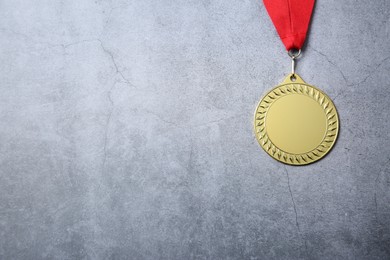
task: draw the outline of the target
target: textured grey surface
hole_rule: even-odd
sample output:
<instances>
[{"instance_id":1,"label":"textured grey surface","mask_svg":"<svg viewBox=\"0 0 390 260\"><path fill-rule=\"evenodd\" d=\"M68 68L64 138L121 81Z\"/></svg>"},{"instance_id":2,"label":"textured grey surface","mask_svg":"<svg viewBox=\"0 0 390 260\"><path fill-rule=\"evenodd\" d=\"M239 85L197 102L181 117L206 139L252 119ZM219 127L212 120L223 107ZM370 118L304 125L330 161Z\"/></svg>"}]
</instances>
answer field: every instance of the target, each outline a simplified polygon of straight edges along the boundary
<instances>
[{"instance_id":1,"label":"textured grey surface","mask_svg":"<svg viewBox=\"0 0 390 260\"><path fill-rule=\"evenodd\" d=\"M273 86L279 83L290 69L290 62L260 0L227 1L193 0L108 1L2 0L0 7L0 259L390 259L390 95L389 91L390 47L390 1L318 1L305 51L297 69L304 80L323 89L333 99L339 111L341 130L337 144L325 159L305 167L284 166L265 154L255 140L252 129L252 115L259 98Z\"/></svg>"}]
</instances>

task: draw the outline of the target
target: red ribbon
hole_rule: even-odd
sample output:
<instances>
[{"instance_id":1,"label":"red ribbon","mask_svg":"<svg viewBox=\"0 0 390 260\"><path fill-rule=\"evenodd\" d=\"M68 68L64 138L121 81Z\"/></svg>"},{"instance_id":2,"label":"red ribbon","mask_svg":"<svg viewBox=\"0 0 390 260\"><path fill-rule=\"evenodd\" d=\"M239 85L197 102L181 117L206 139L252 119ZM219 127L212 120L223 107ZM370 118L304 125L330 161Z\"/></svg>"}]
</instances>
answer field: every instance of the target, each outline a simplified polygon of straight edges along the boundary
<instances>
[{"instance_id":1,"label":"red ribbon","mask_svg":"<svg viewBox=\"0 0 390 260\"><path fill-rule=\"evenodd\" d=\"M264 4L273 23L279 35L287 50L288 51L292 49L301 49L305 41L308 28L315 0L263 0Z\"/></svg>"}]
</instances>

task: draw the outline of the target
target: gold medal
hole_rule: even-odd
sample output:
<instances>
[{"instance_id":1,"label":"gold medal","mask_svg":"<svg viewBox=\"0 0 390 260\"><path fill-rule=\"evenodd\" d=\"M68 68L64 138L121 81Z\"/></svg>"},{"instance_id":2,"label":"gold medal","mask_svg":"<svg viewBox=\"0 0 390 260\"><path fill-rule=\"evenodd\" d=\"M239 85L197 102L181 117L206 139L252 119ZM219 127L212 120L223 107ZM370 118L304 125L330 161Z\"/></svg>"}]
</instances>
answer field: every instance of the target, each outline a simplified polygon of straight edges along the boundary
<instances>
[{"instance_id":1,"label":"gold medal","mask_svg":"<svg viewBox=\"0 0 390 260\"><path fill-rule=\"evenodd\" d=\"M259 103L255 113L255 119L254 126L256 138L263 149L276 160L291 165L305 165L316 161L324 157L331 149L336 141L339 129L339 121L336 109L332 101L325 93L313 86L306 84L295 72L295 60L300 56L305 40L314 5L315 0L262 0L278 33L280 38L287 50L292 62L292 73L287 76L284 81L266 94Z\"/></svg>"},{"instance_id":2,"label":"gold medal","mask_svg":"<svg viewBox=\"0 0 390 260\"><path fill-rule=\"evenodd\" d=\"M258 141L262 148L271 156L275 159L284 163L294 165L305 165L316 161L324 157L331 149L336 141L339 129L339 121L336 109L332 101L325 93L313 86L306 84L298 75L294 73L294 56L293 61L293 73L287 76L284 81L266 94L259 103L255 112L255 134Z\"/></svg>"}]
</instances>

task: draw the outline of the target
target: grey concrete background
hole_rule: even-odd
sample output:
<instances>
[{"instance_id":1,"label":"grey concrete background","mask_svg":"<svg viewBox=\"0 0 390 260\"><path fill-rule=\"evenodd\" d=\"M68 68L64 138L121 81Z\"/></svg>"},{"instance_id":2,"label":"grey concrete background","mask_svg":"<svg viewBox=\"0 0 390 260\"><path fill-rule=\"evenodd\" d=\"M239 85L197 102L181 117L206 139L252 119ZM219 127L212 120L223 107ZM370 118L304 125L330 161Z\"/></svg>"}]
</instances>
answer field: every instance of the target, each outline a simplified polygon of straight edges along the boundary
<instances>
[{"instance_id":1,"label":"grey concrete background","mask_svg":"<svg viewBox=\"0 0 390 260\"><path fill-rule=\"evenodd\" d=\"M306 167L285 166L271 159L258 145L252 131L253 111L262 94L281 81L290 69L290 62L260 0L215 1L181 0L115 1L1 0L0 8L0 259L390 259L390 95L389 91L390 47L390 1L318 1L306 47L297 69L304 80L323 89L335 101L341 120L341 131L337 145L325 159Z\"/></svg>"}]
</instances>

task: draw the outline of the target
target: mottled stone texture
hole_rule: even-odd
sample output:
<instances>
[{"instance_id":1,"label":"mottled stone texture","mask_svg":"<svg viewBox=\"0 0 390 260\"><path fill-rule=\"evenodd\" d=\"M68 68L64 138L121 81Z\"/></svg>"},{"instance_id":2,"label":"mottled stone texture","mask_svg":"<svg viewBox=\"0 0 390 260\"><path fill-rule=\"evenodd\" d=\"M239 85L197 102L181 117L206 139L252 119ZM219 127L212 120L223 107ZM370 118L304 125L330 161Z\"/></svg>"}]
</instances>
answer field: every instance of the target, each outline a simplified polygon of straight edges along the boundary
<instances>
[{"instance_id":1,"label":"mottled stone texture","mask_svg":"<svg viewBox=\"0 0 390 260\"><path fill-rule=\"evenodd\" d=\"M2 0L0 4L0 259L390 259L390 77L390 1L317 1L309 38L296 68L304 80L323 89L334 101L339 111L341 130L337 144L329 155L317 163L302 167L286 166L273 160L258 145L253 133L253 111L262 94L281 81L290 70L290 61L260 0L123 0L119 1L85 0Z\"/></svg>"}]
</instances>

